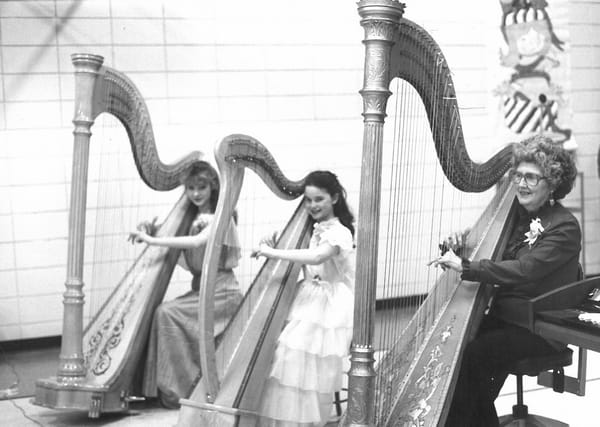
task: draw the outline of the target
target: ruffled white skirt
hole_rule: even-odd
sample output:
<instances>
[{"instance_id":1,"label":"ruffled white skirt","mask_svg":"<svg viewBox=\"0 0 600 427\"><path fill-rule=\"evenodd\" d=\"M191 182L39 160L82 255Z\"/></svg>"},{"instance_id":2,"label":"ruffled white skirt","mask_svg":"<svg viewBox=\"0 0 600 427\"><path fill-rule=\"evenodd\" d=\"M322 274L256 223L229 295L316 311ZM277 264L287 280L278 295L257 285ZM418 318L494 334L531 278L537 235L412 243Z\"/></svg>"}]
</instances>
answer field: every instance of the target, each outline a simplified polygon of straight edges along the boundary
<instances>
[{"instance_id":1,"label":"ruffled white skirt","mask_svg":"<svg viewBox=\"0 0 600 427\"><path fill-rule=\"evenodd\" d=\"M354 299L352 291L343 283L332 283L314 280L306 280L301 283L288 317L288 321L279 338L271 370L266 383L260 410L261 418L259 426L295 427L300 426L323 426L327 421L331 412L334 392L342 389L343 361L347 357L352 336L353 306Z\"/></svg>"}]
</instances>

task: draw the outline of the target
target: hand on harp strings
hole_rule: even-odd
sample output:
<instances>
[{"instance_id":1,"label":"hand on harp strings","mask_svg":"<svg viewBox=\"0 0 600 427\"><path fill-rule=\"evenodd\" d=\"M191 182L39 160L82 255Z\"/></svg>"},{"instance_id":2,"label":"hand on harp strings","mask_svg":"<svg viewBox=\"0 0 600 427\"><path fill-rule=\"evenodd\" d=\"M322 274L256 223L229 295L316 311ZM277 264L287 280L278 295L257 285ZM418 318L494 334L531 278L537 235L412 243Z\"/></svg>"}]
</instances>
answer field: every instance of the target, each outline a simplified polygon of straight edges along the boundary
<instances>
[{"instance_id":1,"label":"hand on harp strings","mask_svg":"<svg viewBox=\"0 0 600 427\"><path fill-rule=\"evenodd\" d=\"M253 249L250 256L253 258L258 258L261 256L265 256L265 252L267 252L269 248L273 248L276 246L279 236L278 230L273 232L265 236L263 236L259 242L258 247Z\"/></svg>"},{"instance_id":2,"label":"hand on harp strings","mask_svg":"<svg viewBox=\"0 0 600 427\"><path fill-rule=\"evenodd\" d=\"M462 232L456 232L445 238L443 242L439 244L440 256L427 263L427 266L441 267L444 271L449 268L458 272L462 272L462 256L466 247L466 239L470 230L468 229Z\"/></svg>"},{"instance_id":3,"label":"hand on harp strings","mask_svg":"<svg viewBox=\"0 0 600 427\"><path fill-rule=\"evenodd\" d=\"M152 221L143 221L138 224L135 231L130 232L127 240L133 244L138 243L147 242L147 237L155 235L158 229L157 221L158 217L154 217Z\"/></svg>"},{"instance_id":4,"label":"hand on harp strings","mask_svg":"<svg viewBox=\"0 0 600 427\"><path fill-rule=\"evenodd\" d=\"M447 269L451 269L458 272L462 272L462 258L457 255L450 247L444 254L428 262L427 266L441 267L444 271Z\"/></svg>"}]
</instances>

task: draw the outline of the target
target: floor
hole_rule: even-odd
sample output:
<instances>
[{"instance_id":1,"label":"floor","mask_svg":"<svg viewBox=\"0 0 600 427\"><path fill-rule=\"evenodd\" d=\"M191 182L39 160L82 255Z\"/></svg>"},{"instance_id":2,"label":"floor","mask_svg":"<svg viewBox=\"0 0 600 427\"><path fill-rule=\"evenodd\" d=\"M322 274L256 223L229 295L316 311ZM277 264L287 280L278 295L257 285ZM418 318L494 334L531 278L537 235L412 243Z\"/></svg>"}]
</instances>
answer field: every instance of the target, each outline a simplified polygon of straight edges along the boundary
<instances>
[{"instance_id":1,"label":"floor","mask_svg":"<svg viewBox=\"0 0 600 427\"><path fill-rule=\"evenodd\" d=\"M125 415L104 415L99 419L88 419L86 413L64 412L38 407L30 403L30 398L33 393L35 380L54 375L59 351L55 341L45 347L28 349L19 352L7 350L0 345L0 426L20 427L39 426L69 426L154 427L172 426L177 422L178 411L165 409L145 403L132 404L130 412ZM600 353L588 352L586 396L578 396L568 393L561 394L537 385L536 378L526 377L524 387L526 391L524 399L531 413L542 415L562 421L573 427L595 427L600 426L595 406L600 399ZM512 410L512 405L516 403L515 384L514 377L509 377L496 403L499 414L509 414ZM576 376L576 366L566 368L566 375Z\"/></svg>"}]
</instances>

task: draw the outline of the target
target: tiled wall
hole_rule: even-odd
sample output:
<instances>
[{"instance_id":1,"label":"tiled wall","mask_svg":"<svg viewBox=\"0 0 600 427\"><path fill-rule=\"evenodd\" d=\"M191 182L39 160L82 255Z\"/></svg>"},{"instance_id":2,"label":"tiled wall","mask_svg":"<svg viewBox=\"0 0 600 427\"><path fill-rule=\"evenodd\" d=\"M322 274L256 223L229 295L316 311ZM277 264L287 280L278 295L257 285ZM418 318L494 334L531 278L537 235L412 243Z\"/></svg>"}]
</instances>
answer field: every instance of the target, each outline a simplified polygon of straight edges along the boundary
<instances>
[{"instance_id":1,"label":"tiled wall","mask_svg":"<svg viewBox=\"0 0 600 427\"><path fill-rule=\"evenodd\" d=\"M161 158L168 163L197 148L211 156L215 141L230 133L247 133L267 145L289 178L300 178L314 168L334 169L347 187L351 204L357 209L362 138L361 97L363 57L362 36L355 2L344 0L202 2L191 0L130 0L0 1L0 341L60 334L65 273L68 205L71 172L73 93L72 53L84 52L104 55L106 64L126 73L137 85L148 105ZM137 249L121 244L139 219L166 215L181 190L159 195L143 187L136 178L124 130L113 118L101 116L93 128L88 207L85 278L86 314L91 314L115 279L106 276L105 264L116 257L120 261L134 257ZM408 2L406 16L430 30L444 50L454 74L466 135L473 158L485 159L496 147L490 146L489 75L485 59L490 41L473 35L498 22L496 6L481 10L481 3L471 0L450 3L429 0ZM571 1L571 24L574 125L580 147L578 160L584 173L587 270L599 274L600 194L595 164L600 126L598 102L600 56L599 35L600 2ZM258 266L246 256L258 235L282 225L295 205L270 201L252 173L248 173L239 207L241 236L246 252L237 277L246 286ZM181 293L189 286L187 273L177 270L169 298ZM468 202L467 211L476 213L488 198L487 194Z\"/></svg>"}]
</instances>

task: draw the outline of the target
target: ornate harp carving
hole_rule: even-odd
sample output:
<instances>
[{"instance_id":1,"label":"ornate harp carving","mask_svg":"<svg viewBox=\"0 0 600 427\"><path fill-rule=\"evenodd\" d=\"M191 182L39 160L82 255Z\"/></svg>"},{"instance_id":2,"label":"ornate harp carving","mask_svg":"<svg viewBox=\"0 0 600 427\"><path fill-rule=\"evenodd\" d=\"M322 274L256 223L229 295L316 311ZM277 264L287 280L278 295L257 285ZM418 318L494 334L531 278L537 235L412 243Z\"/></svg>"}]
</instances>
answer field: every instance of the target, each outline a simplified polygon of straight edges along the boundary
<instances>
[{"instance_id":1,"label":"ornate harp carving","mask_svg":"<svg viewBox=\"0 0 600 427\"><path fill-rule=\"evenodd\" d=\"M363 261L357 265L354 332L349 379L349 399L345 422L349 425L364 425L443 426L450 401L455 380L454 368L460 363L462 349L481 316L486 303L485 288L477 283L459 283L459 277L450 273L443 274L429 292L427 297L402 333L389 344L375 371L373 343L380 207L383 127L391 79L398 77L412 85L420 95L428 118L439 162L448 180L458 189L468 192L482 192L497 183L509 167L511 147L506 147L484 163L478 164L471 160L465 147L460 116L450 72L440 49L432 38L420 27L402 17L404 5L393 0L363 0L358 3L358 9L365 32L365 73L363 90L364 122L363 157L357 237L357 257ZM469 235L470 258L493 257L502 249L504 230L510 226L514 203L514 194L507 185L499 187L495 196Z\"/></svg>"},{"instance_id":2,"label":"ornate harp carving","mask_svg":"<svg viewBox=\"0 0 600 427\"><path fill-rule=\"evenodd\" d=\"M194 163L203 162L201 152L192 152L174 164L163 164L158 157L149 115L145 102L133 84L124 74L103 65L102 56L87 54L73 54L72 59L75 69L75 97L73 169L69 227L66 288L64 295L64 311L62 343L57 376L37 381L34 403L51 408L88 410L91 417L97 417L102 412L127 410L130 394L136 392L136 373L145 345L154 310L161 301L171 276L179 251L155 247L145 249L118 284L110 297L84 330L83 325L83 256L86 209L88 162L91 128L97 116L104 111L113 115L126 127L136 167L143 181L154 190L167 191L178 186L182 177ZM159 231L159 235L170 235L186 233L194 216L193 206L183 196L176 204Z\"/></svg>"},{"instance_id":3,"label":"ornate harp carving","mask_svg":"<svg viewBox=\"0 0 600 427\"><path fill-rule=\"evenodd\" d=\"M189 399L180 400L179 426L251 426L256 424L255 412L259 403L262 387L273 356L276 340L282 328L294 296L300 266L286 261L267 260L255 278L236 314L225 331L217 347L214 343L212 314L214 287L215 267L220 251L220 244L240 193L245 167L253 170L278 197L289 200L301 197L304 180L291 181L285 177L267 149L254 138L243 135L231 135L220 142L216 150L216 156L221 178L219 201L215 215L215 226L212 231L204 260L203 275L200 287L200 353L203 376ZM278 248L297 248L306 247L310 238L311 222L301 202L276 243Z\"/></svg>"}]
</instances>

